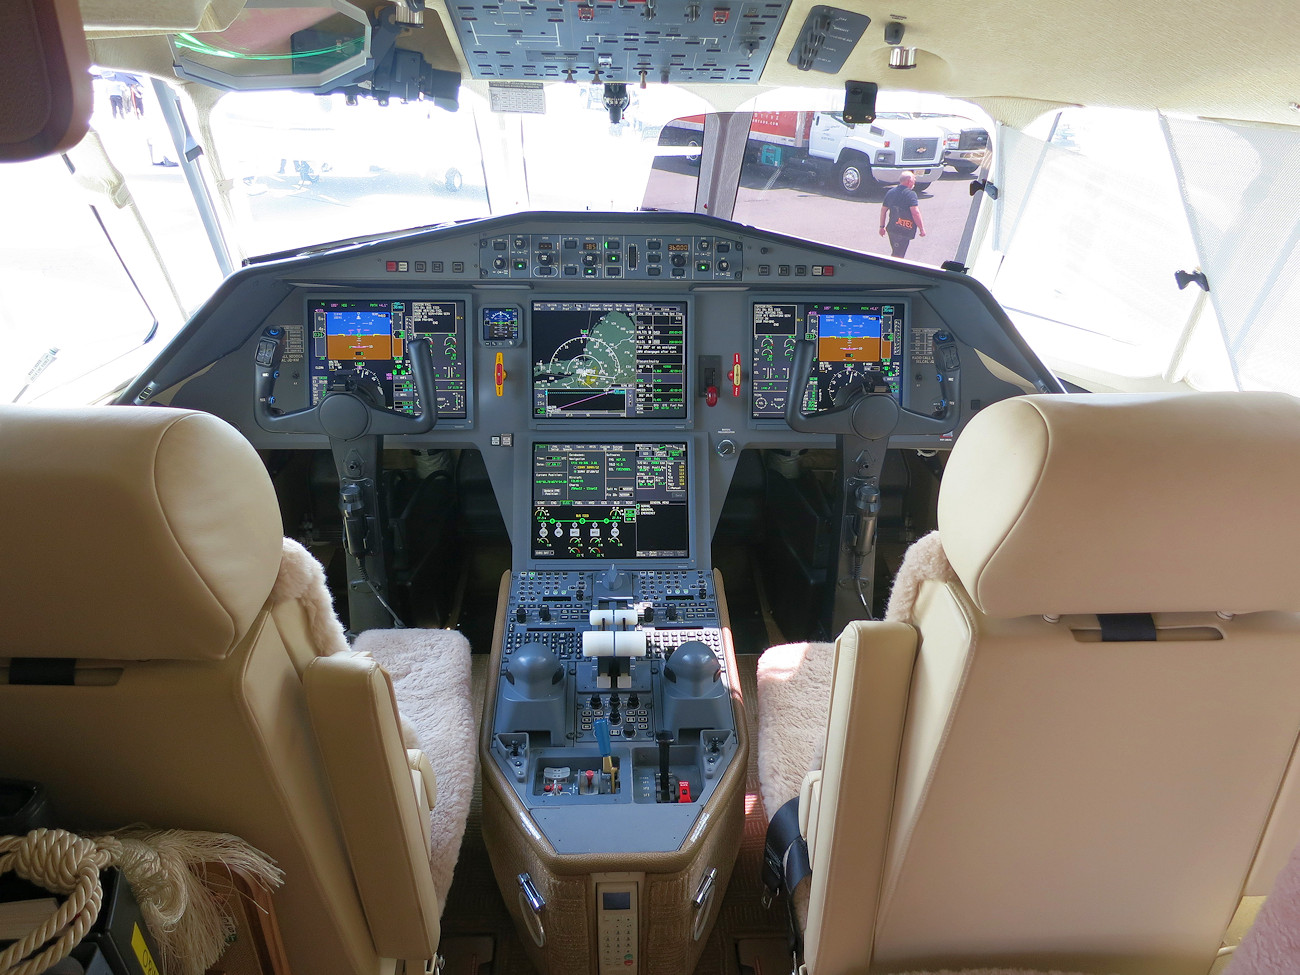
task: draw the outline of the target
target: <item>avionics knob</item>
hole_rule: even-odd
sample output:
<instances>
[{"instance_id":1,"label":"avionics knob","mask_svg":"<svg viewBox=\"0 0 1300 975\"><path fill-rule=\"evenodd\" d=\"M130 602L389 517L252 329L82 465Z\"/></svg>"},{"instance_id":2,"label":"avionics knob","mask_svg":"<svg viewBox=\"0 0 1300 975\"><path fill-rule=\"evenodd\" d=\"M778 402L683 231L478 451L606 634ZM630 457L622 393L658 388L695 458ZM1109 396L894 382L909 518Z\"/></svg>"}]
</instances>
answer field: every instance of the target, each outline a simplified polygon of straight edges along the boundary
<instances>
[{"instance_id":1,"label":"avionics knob","mask_svg":"<svg viewBox=\"0 0 1300 975\"><path fill-rule=\"evenodd\" d=\"M665 676L676 683L684 690L695 696L703 696L709 692L720 671L720 665L712 651L701 641L688 641L681 644L670 656L665 667Z\"/></svg>"},{"instance_id":2,"label":"avionics knob","mask_svg":"<svg viewBox=\"0 0 1300 975\"><path fill-rule=\"evenodd\" d=\"M615 593L620 592L629 587L630 577L628 573L621 570L615 565L611 565L600 579L608 591Z\"/></svg>"},{"instance_id":3,"label":"avionics knob","mask_svg":"<svg viewBox=\"0 0 1300 975\"><path fill-rule=\"evenodd\" d=\"M544 699L552 695L556 686L563 680L564 668L552 651L537 643L525 643L507 661L506 679L526 698L537 700Z\"/></svg>"},{"instance_id":4,"label":"avionics knob","mask_svg":"<svg viewBox=\"0 0 1300 975\"><path fill-rule=\"evenodd\" d=\"M592 694L590 700L590 707L593 709L599 710L602 706L601 698L599 694Z\"/></svg>"}]
</instances>

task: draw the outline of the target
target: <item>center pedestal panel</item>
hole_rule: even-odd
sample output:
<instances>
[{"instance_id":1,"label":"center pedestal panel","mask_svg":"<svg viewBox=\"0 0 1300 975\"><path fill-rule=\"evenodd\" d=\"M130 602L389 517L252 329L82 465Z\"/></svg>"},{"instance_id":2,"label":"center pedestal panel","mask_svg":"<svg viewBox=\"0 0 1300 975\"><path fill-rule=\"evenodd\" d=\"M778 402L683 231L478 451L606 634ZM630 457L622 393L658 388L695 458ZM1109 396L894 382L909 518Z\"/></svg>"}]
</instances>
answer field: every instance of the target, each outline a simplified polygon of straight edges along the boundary
<instances>
[{"instance_id":1,"label":"center pedestal panel","mask_svg":"<svg viewBox=\"0 0 1300 975\"><path fill-rule=\"evenodd\" d=\"M748 744L720 580L708 570L521 571L503 580L482 745L484 833L496 878L534 963L541 972L683 972L694 967L723 895L741 839Z\"/></svg>"}]
</instances>

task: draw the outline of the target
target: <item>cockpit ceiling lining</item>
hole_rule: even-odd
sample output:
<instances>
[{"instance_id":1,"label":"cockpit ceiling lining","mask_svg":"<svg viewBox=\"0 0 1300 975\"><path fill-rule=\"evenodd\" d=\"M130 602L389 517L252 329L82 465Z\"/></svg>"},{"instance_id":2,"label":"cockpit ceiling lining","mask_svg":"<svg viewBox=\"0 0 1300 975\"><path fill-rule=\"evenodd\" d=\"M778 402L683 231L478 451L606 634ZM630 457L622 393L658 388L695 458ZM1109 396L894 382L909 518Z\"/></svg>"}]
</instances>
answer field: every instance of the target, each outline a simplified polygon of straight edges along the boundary
<instances>
[{"instance_id":1,"label":"cockpit ceiling lining","mask_svg":"<svg viewBox=\"0 0 1300 975\"><path fill-rule=\"evenodd\" d=\"M1237 0L1188 0L1174 9L1158 0L1099 0L1085 4L1044 4L1037 0L982 0L959 11L930 0L850 1L843 6L870 16L873 21L838 76L801 72L784 60L796 40L805 15L820 0L794 0L760 82L765 85L838 87L848 79L876 81L884 89L934 91L983 103L995 99L1019 99L1074 104L1144 108L1204 116L1300 124L1300 113L1290 106L1300 98L1300 5L1290 0L1264 0L1246 5ZM890 47L883 42L884 27L895 19L905 24L904 45L917 47L916 67L907 71L888 68Z\"/></svg>"},{"instance_id":2,"label":"cockpit ceiling lining","mask_svg":"<svg viewBox=\"0 0 1300 975\"><path fill-rule=\"evenodd\" d=\"M627 83L652 82L753 84L758 81L791 0L618 0L614 2L576 0L448 0L447 7L472 78L483 79Z\"/></svg>"},{"instance_id":3,"label":"cockpit ceiling lining","mask_svg":"<svg viewBox=\"0 0 1300 975\"><path fill-rule=\"evenodd\" d=\"M1160 0L1095 0L1086 4L1044 4L1039 0L983 0L957 10L933 0L849 0L839 5L871 17L872 23L838 75L801 71L786 62L809 12L820 0L782 0L783 17L773 22L780 31L749 59L746 80L765 86L839 87L847 80L873 80L886 89L932 91L968 98L985 105L1041 102L1150 108L1209 117L1300 124L1300 113L1290 106L1300 100L1300 5L1291 0L1185 0L1174 9ZM81 0L90 38L194 29L219 30L242 6L241 0ZM468 78L480 78L472 52L507 50L507 46L470 46L458 29L457 0L448 0L447 8L431 4L425 22L442 17L452 40L439 64L458 60ZM683 18L687 0L658 0L656 22L640 19L644 2L625 1L626 7L604 3L588 26L601 30L601 15L610 9L627 18L638 34L661 19ZM691 26L696 40L713 34L712 9L728 6L728 26L734 31L748 3L765 6L764 0L700 0L700 17ZM918 48L915 69L890 70L883 28L894 19L905 24L904 44ZM621 32L608 49L617 53L627 78L602 71L602 81L639 80L638 56ZM703 44L689 47L702 52L694 74L670 70L670 82L712 83L723 62L706 67ZM579 5L575 0L537 0L538 11L558 8L577 21ZM517 76L545 80L547 66L561 67L550 59L533 64L538 74ZM499 9L527 7L523 0L498 0ZM593 80L587 64L587 74L575 73L576 81ZM469 0L466 6L489 5L488 0ZM570 49L556 41L551 52ZM720 94L718 108L733 99ZM740 62L726 69L739 75ZM1013 125L1020 121L995 112ZM651 71L648 83L661 80Z\"/></svg>"}]
</instances>

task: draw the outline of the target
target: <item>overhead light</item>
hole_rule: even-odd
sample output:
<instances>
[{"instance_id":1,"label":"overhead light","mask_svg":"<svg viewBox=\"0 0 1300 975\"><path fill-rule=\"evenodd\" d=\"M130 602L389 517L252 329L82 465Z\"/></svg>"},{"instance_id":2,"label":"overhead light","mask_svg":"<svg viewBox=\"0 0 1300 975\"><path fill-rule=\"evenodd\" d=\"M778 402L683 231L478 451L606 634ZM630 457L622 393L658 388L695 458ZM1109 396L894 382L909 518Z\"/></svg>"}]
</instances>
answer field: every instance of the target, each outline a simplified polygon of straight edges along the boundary
<instances>
[{"instance_id":1,"label":"overhead light","mask_svg":"<svg viewBox=\"0 0 1300 975\"><path fill-rule=\"evenodd\" d=\"M892 47L890 51L889 67L893 69L911 69L916 67L916 59L917 49L913 47L900 47Z\"/></svg>"}]
</instances>

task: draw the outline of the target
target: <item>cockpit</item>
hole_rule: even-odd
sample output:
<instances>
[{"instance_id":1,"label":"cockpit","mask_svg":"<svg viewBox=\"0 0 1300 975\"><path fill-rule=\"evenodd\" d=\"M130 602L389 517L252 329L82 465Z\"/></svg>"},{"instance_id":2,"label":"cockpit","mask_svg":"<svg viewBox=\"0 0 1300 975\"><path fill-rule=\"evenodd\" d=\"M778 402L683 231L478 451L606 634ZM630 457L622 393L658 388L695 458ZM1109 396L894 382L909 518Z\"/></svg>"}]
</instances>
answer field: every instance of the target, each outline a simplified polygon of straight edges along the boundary
<instances>
[{"instance_id":1,"label":"cockpit","mask_svg":"<svg viewBox=\"0 0 1300 975\"><path fill-rule=\"evenodd\" d=\"M0 378L14 498L63 498L54 518L94 556L139 547L106 590L127 619L154 613L123 579L155 586L172 648L130 647L124 622L84 649L69 622L0 650L0 728L50 728L88 690L141 759L120 786L53 744L0 756L0 775L46 795L65 822L21 818L0 801L0 824L115 830L124 815L167 829L227 829L201 811L217 808L283 869L284 888L240 895L263 914L229 921L258 955L212 971L397 973L755 973L792 969L805 975L1003 967L1164 975L1221 972L1295 845L1298 712L1233 692L1225 649L1251 662L1241 686L1280 698L1300 681L1287 650L1299 606L1260 566L1284 566L1292 518L1275 503L1292 435L1294 373L1278 364L1299 216L1283 163L1295 155L1292 13L1273 7L1248 32L1272 65L1267 79L1180 28L1172 49L1213 69L1192 93L1119 22L1013 4L984 11L1016 44L910 1L897 8L734 0L271 2L104 3L81 8L84 136L3 169L10 240L0 244L0 322L14 345ZM192 782L126 713L167 689L175 726L206 714L205 748L230 740L231 796ZM1278 530L1224 532L1225 569L1193 571L1190 493L1213 482L1215 457L1232 458L1231 485ZM1188 854L1224 842L1183 880L1181 907L1107 872L1181 870L1163 823L1210 792L1194 750L1212 750L1233 786L1187 815ZM54 570L23 580L16 559L6 613L53 605ZM1116 803L1090 819L1080 805L1114 781ZM1177 651L1189 664L1150 709ZM114 493L149 484L147 504L120 506ZM211 595L221 626L184 615ZM1094 60L1062 68L1077 39Z\"/></svg>"}]
</instances>

